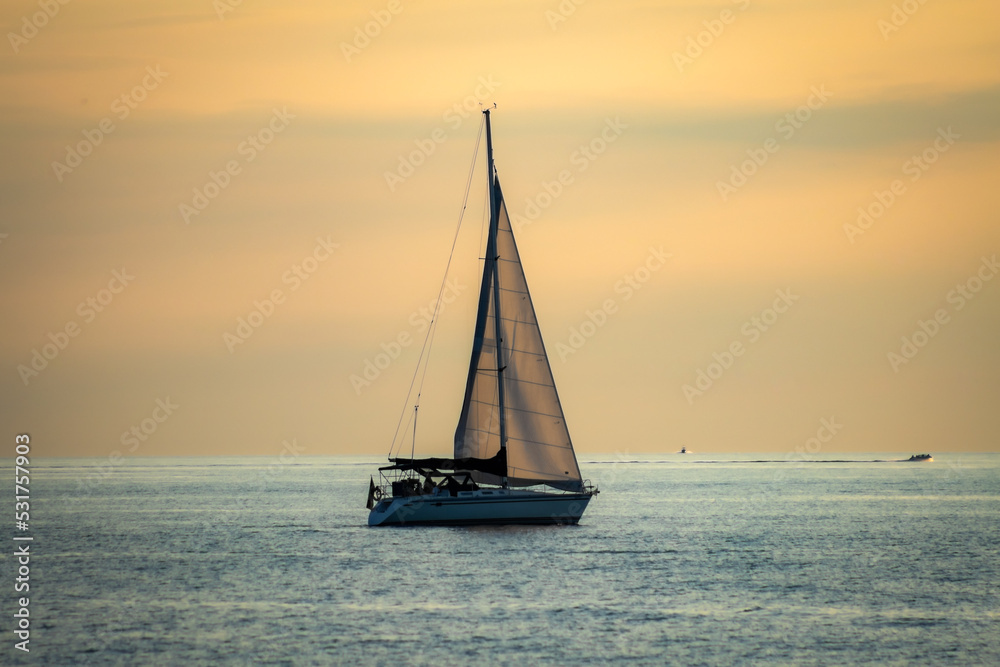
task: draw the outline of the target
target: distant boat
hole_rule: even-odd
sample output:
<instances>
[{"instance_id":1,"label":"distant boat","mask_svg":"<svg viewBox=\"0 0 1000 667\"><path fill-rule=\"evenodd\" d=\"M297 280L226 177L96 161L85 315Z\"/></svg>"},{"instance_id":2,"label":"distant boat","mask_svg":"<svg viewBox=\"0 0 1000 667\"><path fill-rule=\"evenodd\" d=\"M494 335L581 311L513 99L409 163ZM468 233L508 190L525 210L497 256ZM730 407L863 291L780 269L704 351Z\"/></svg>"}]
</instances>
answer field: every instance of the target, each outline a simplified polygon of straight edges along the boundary
<instances>
[{"instance_id":1,"label":"distant boat","mask_svg":"<svg viewBox=\"0 0 1000 667\"><path fill-rule=\"evenodd\" d=\"M918 455L913 455L905 461L910 462L929 462L934 460L930 454L920 454Z\"/></svg>"},{"instance_id":2,"label":"distant boat","mask_svg":"<svg viewBox=\"0 0 1000 667\"><path fill-rule=\"evenodd\" d=\"M486 131L490 220L471 358L462 408L454 439L454 458L390 458L391 465L379 468L380 485L370 480L368 500L369 525L577 524L596 489L582 479L533 307L493 160L490 109L483 110Z\"/></svg>"},{"instance_id":3,"label":"distant boat","mask_svg":"<svg viewBox=\"0 0 1000 667\"><path fill-rule=\"evenodd\" d=\"M687 448L682 446L682 449L677 453L682 454L686 454L691 453L686 449Z\"/></svg>"}]
</instances>

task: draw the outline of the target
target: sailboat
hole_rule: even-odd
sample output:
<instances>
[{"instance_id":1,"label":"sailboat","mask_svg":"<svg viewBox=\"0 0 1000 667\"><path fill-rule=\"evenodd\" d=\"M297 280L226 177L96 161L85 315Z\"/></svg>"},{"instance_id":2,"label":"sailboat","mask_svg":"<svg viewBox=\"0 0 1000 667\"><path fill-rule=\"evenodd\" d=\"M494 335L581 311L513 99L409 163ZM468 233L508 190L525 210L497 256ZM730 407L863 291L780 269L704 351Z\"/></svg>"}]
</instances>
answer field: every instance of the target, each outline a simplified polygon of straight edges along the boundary
<instances>
[{"instance_id":1,"label":"sailboat","mask_svg":"<svg viewBox=\"0 0 1000 667\"><path fill-rule=\"evenodd\" d=\"M483 109L487 146L489 209L489 229L468 376L451 458L389 458L391 464L379 468L380 483L370 480L367 508L369 526L517 524L577 524L592 497L600 491L582 478L526 282L494 164L490 109Z\"/></svg>"}]
</instances>

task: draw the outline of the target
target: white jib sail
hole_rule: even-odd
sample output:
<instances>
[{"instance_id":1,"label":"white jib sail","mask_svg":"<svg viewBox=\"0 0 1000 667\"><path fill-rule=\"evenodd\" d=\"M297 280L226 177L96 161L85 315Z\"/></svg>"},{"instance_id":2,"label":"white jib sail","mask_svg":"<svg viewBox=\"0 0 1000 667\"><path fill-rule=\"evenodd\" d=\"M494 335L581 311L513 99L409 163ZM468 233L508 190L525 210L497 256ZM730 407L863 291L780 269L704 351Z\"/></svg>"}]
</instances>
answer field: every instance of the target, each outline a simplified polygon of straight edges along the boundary
<instances>
[{"instance_id":1,"label":"white jib sail","mask_svg":"<svg viewBox=\"0 0 1000 667\"><path fill-rule=\"evenodd\" d=\"M503 410L505 419L508 484L514 486L545 484L564 490L581 491L583 487L579 469L530 296L498 180L494 180L494 199L499 209L494 246L492 233L488 245L471 361L464 402L455 437L454 457L490 458L500 450L500 400L498 389L501 383L504 391ZM503 368L497 369L494 280L499 282L501 353ZM500 478L476 472L476 477L480 482L501 483Z\"/></svg>"}]
</instances>

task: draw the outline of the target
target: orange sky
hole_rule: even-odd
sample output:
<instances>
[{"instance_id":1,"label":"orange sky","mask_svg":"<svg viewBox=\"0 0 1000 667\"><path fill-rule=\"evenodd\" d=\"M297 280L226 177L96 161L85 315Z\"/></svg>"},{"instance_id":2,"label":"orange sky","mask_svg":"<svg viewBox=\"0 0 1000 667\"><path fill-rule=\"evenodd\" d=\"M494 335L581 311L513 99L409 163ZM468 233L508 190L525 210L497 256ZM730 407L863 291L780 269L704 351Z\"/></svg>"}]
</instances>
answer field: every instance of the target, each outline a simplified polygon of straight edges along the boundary
<instances>
[{"instance_id":1,"label":"orange sky","mask_svg":"<svg viewBox=\"0 0 1000 667\"><path fill-rule=\"evenodd\" d=\"M479 122L478 101L492 104L497 163L530 284L573 439L579 453L796 451L832 417L842 426L818 451L997 451L1000 426L1000 285L992 259L1000 250L996 183L1000 174L1000 8L994 3L646 2L344 3L208 0L67 3L48 17L39 3L16 1L0 12L7 43L1 51L0 304L3 314L1 416L5 433L31 432L36 452L57 456L277 454L293 438L307 454L385 454L423 341L420 310L436 295L454 231ZM427 454L448 454L471 346L484 189L480 163L456 256L457 297L443 318L423 399L418 446ZM400 337L414 340L366 387L350 380ZM653 248L671 255L638 289L630 288ZM232 343L239 322L257 309L270 313L244 342ZM600 327L585 325L610 299L614 307ZM412 176L399 162L421 149ZM563 174L564 186L550 201L545 190ZM795 297L771 312L780 289Z\"/></svg>"}]
</instances>

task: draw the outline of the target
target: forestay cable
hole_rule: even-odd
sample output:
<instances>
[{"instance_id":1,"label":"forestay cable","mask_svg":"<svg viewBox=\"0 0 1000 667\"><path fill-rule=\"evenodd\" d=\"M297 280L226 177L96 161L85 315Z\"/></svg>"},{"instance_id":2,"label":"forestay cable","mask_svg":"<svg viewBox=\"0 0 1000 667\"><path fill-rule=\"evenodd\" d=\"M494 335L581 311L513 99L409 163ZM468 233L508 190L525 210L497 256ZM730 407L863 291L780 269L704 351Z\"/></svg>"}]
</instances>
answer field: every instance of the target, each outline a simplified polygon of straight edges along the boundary
<instances>
[{"instance_id":1,"label":"forestay cable","mask_svg":"<svg viewBox=\"0 0 1000 667\"><path fill-rule=\"evenodd\" d=\"M409 420L403 428L403 419L409 411L410 400L419 374L421 378L417 390L415 407L419 407L419 402L429 360L429 352L438 319L438 312L440 308L457 242L467 206L469 194L475 170L476 161L485 123L485 114L483 114L480 125L461 206L454 238L444 274L432 314L431 321L421 349L417 364L392 441L390 445L389 458L403 445L400 438L401 428L404 433L408 430Z\"/></svg>"}]
</instances>

